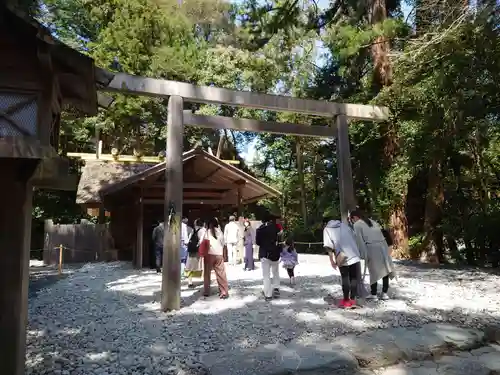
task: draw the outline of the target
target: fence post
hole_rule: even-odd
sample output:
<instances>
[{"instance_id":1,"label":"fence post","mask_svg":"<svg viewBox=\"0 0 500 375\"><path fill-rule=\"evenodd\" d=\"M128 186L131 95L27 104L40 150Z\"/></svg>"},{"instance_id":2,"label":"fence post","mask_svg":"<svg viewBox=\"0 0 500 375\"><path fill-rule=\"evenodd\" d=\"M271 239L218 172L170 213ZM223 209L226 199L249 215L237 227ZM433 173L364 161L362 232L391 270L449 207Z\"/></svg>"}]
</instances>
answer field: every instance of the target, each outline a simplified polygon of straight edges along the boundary
<instances>
[{"instance_id":1,"label":"fence post","mask_svg":"<svg viewBox=\"0 0 500 375\"><path fill-rule=\"evenodd\" d=\"M63 246L61 243L59 246L59 256L58 269L58 273L60 277L62 274L63 255Z\"/></svg>"}]
</instances>

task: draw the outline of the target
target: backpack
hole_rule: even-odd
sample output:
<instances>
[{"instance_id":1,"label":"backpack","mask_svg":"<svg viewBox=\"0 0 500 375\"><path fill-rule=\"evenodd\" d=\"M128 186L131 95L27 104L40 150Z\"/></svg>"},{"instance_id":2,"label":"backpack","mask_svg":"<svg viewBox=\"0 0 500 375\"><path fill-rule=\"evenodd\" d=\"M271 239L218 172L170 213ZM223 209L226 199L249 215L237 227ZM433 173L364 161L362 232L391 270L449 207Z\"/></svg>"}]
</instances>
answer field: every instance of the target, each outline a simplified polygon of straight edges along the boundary
<instances>
[{"instance_id":1,"label":"backpack","mask_svg":"<svg viewBox=\"0 0 500 375\"><path fill-rule=\"evenodd\" d=\"M201 229L196 229L191 236L187 245L187 248L188 254L193 255L197 254L198 252L199 244L198 246L199 242L198 231Z\"/></svg>"}]
</instances>

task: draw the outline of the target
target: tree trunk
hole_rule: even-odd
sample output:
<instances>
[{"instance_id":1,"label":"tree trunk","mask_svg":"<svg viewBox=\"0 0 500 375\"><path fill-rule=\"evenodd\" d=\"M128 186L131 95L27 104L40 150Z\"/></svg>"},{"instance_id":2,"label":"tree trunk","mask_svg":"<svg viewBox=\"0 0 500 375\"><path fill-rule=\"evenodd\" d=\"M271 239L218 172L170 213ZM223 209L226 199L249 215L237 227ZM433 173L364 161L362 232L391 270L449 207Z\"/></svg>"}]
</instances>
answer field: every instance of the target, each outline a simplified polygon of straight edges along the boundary
<instances>
[{"instance_id":1,"label":"tree trunk","mask_svg":"<svg viewBox=\"0 0 500 375\"><path fill-rule=\"evenodd\" d=\"M377 91L384 87L392 84L392 65L389 58L390 47L388 38L382 35L377 37L372 43L371 50L374 67L374 84ZM371 24L376 24L384 22L387 17L387 13L385 0L372 0L371 15Z\"/></svg>"},{"instance_id":2,"label":"tree trunk","mask_svg":"<svg viewBox=\"0 0 500 375\"><path fill-rule=\"evenodd\" d=\"M389 220L391 232L393 239L393 243L394 253L399 255L400 257L405 258L409 256L408 251L408 225L406 217L404 204L400 202L393 207L390 216Z\"/></svg>"},{"instance_id":3,"label":"tree trunk","mask_svg":"<svg viewBox=\"0 0 500 375\"><path fill-rule=\"evenodd\" d=\"M302 145L300 139L301 138L296 138L296 159L298 175L299 184L300 192L300 198L301 210L304 226L307 226L307 221L308 223L307 217L306 194L305 188L304 173L304 169Z\"/></svg>"},{"instance_id":4,"label":"tree trunk","mask_svg":"<svg viewBox=\"0 0 500 375\"><path fill-rule=\"evenodd\" d=\"M374 91L378 93L384 86L388 86L392 84L392 65L389 56L390 47L388 39L384 36L379 36L373 42L371 49L372 58L374 66L373 81L373 85ZM408 225L405 211L406 193L401 195L400 201L394 202L390 215L390 223L393 234L394 248L405 256L408 252ZM384 139L384 161L387 168L390 168L399 151L398 138L393 124L388 122L381 125L381 129ZM371 6L370 19L372 25L384 22L387 17L387 12L385 0L372 0Z\"/></svg>"},{"instance_id":5,"label":"tree trunk","mask_svg":"<svg viewBox=\"0 0 500 375\"><path fill-rule=\"evenodd\" d=\"M437 263L444 262L444 247L443 234L441 229L442 209L444 201L444 194L441 173L441 166L438 158L434 157L429 168L427 187L427 193L425 207L424 230L423 256L426 260Z\"/></svg>"},{"instance_id":6,"label":"tree trunk","mask_svg":"<svg viewBox=\"0 0 500 375\"><path fill-rule=\"evenodd\" d=\"M318 167L318 163L319 157L317 152L316 152L314 157L313 164L313 200L314 204L313 208L313 212L319 212L319 184ZM313 219L317 219L317 215L318 214L315 215L316 217Z\"/></svg>"},{"instance_id":7,"label":"tree trunk","mask_svg":"<svg viewBox=\"0 0 500 375\"><path fill-rule=\"evenodd\" d=\"M225 143L226 135L225 133L221 132L220 135L218 144L217 148L216 157L219 158L221 157L221 155L224 143Z\"/></svg>"}]
</instances>

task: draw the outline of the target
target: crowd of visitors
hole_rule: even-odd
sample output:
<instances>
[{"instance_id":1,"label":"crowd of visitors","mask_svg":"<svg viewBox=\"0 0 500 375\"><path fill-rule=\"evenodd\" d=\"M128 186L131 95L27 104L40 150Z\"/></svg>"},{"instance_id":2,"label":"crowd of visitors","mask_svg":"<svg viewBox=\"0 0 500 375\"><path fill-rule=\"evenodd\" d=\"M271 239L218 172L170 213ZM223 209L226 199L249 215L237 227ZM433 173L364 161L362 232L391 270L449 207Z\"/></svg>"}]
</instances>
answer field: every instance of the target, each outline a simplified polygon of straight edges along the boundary
<instances>
[{"instance_id":1,"label":"crowd of visitors","mask_svg":"<svg viewBox=\"0 0 500 375\"><path fill-rule=\"evenodd\" d=\"M226 274L224 252L227 251L227 260L232 266L241 262L245 271L255 271L254 254L254 247L258 247L258 257L261 265L263 281L263 297L267 301L280 297L280 262L288 274L291 287L295 285L295 268L298 264L298 256L292 238L284 238L284 227L277 221L278 217L269 214L264 217L260 226L255 231L248 219L236 220L236 215L231 215L223 231L217 218L207 220L197 219L190 225L188 218L183 218L181 224L181 246L180 251L181 273L188 281L188 287L194 287L193 278L203 278L203 288L204 296L210 296L211 270L215 272L220 298L225 299L229 297L229 288ZM388 299L389 282L395 275L390 250L392 244L389 234L374 220L367 217L362 211L357 209L350 213L348 223L332 218L324 218L323 245L328 254L332 268L340 271L343 298L339 301L339 308L356 308L360 297L369 300ZM161 267L163 248L164 224L160 223L153 231L153 241L155 249L157 272L161 272ZM367 268L370 278L370 291L366 292L363 283ZM382 293L378 296L378 283L382 279ZM362 275L361 265L364 260L365 268Z\"/></svg>"}]
</instances>

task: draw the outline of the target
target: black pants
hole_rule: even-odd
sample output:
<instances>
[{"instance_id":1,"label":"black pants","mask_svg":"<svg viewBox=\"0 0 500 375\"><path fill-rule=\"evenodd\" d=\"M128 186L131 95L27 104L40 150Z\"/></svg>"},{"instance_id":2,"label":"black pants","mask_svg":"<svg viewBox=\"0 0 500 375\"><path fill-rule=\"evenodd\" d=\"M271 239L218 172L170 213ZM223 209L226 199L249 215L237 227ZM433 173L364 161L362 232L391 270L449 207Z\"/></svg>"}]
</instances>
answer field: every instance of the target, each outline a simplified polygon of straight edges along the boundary
<instances>
[{"instance_id":1,"label":"black pants","mask_svg":"<svg viewBox=\"0 0 500 375\"><path fill-rule=\"evenodd\" d=\"M286 268L288 275L290 278L294 277L294 268Z\"/></svg>"},{"instance_id":2,"label":"black pants","mask_svg":"<svg viewBox=\"0 0 500 375\"><path fill-rule=\"evenodd\" d=\"M358 262L349 266L345 266L339 267L340 272L341 276L343 296L344 300L355 299L357 296L358 272Z\"/></svg>"},{"instance_id":3,"label":"black pants","mask_svg":"<svg viewBox=\"0 0 500 375\"><path fill-rule=\"evenodd\" d=\"M388 275L382 278L382 293L387 293L389 288L389 277ZM377 293L378 283L375 283L371 285L371 293L372 295L376 295Z\"/></svg>"}]
</instances>

